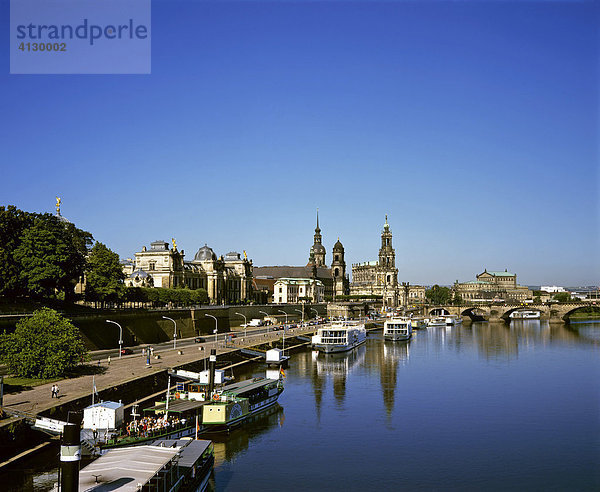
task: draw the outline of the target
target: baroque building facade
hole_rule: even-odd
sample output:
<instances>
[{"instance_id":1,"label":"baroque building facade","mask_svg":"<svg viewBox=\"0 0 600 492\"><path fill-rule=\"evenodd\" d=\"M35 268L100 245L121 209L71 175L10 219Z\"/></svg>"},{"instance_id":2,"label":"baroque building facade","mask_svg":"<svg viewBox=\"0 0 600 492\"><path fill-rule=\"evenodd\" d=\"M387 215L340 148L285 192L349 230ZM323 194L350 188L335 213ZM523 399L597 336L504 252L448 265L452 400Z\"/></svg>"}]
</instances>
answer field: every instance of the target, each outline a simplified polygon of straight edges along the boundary
<instances>
[{"instance_id":1,"label":"baroque building facade","mask_svg":"<svg viewBox=\"0 0 600 492\"><path fill-rule=\"evenodd\" d=\"M252 284L253 280L252 261L248 260L245 251L243 258L238 252L230 252L219 257L206 244L198 250L191 261L184 261L185 254L183 250L179 251L173 238L171 249L166 241L153 241L148 249L144 246L140 252L135 253L135 259L132 266L127 262L122 265L127 277L125 281L126 286L143 287L162 287L169 288L186 287L192 289L206 289L211 303L216 304L245 302L253 299L253 293Z\"/></svg>"},{"instance_id":2,"label":"baroque building facade","mask_svg":"<svg viewBox=\"0 0 600 492\"><path fill-rule=\"evenodd\" d=\"M281 278L274 282L274 302L279 304L286 303L296 303L308 300L314 303L319 303L324 301L324 284L319 280L311 278Z\"/></svg>"},{"instance_id":3,"label":"baroque building facade","mask_svg":"<svg viewBox=\"0 0 600 492\"><path fill-rule=\"evenodd\" d=\"M385 307L396 307L401 303L402 297L402 288L398 283L398 270L395 266L395 252L392 241L393 236L386 215L384 227L381 236L381 246L379 250L379 257L377 261L372 261L361 263L352 264L352 282L350 285L350 295L361 295L380 296L383 300Z\"/></svg>"},{"instance_id":4,"label":"baroque building facade","mask_svg":"<svg viewBox=\"0 0 600 492\"><path fill-rule=\"evenodd\" d=\"M456 282L453 288L454 292L458 294L465 302L480 301L490 301L497 300L521 302L532 298L533 293L527 286L521 286L517 284L517 275L506 270L504 272L498 271L492 271L488 272L486 268L482 273L478 274L475 281L460 283Z\"/></svg>"}]
</instances>

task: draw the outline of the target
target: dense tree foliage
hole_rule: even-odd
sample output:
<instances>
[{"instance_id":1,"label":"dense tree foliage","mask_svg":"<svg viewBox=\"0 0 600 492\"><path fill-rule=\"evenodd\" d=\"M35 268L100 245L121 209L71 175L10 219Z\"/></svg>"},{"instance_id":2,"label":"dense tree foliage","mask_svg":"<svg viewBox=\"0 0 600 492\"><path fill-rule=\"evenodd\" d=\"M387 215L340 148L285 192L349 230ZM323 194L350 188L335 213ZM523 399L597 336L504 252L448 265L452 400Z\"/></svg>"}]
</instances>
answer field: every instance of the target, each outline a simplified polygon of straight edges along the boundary
<instances>
[{"instance_id":1,"label":"dense tree foliage","mask_svg":"<svg viewBox=\"0 0 600 492\"><path fill-rule=\"evenodd\" d=\"M92 248L87 260L86 273L86 290L85 294L86 300L103 303L108 302L115 302L123 298L124 287L123 282L125 276L121 267L118 254L112 251L102 243L96 242Z\"/></svg>"},{"instance_id":2,"label":"dense tree foliage","mask_svg":"<svg viewBox=\"0 0 600 492\"><path fill-rule=\"evenodd\" d=\"M440 286L436 284L431 288L426 291L425 295L431 304L442 305L448 304L452 296L451 288Z\"/></svg>"},{"instance_id":3,"label":"dense tree foliage","mask_svg":"<svg viewBox=\"0 0 600 492\"><path fill-rule=\"evenodd\" d=\"M154 306L158 307L170 304L178 306L184 306L204 304L209 303L208 292L204 289L191 290L186 288L173 289L163 288L152 288L126 287L123 297L124 302L137 303L150 303Z\"/></svg>"},{"instance_id":4,"label":"dense tree foliage","mask_svg":"<svg viewBox=\"0 0 600 492\"><path fill-rule=\"evenodd\" d=\"M27 228L32 225L34 216L33 215L22 211L13 206L4 207L0 205L0 295L11 297L15 297L22 294L26 291L23 280L21 279L19 262L14 258L13 253L20 243L20 237Z\"/></svg>"},{"instance_id":5,"label":"dense tree foliage","mask_svg":"<svg viewBox=\"0 0 600 492\"><path fill-rule=\"evenodd\" d=\"M32 317L21 319L17 324L14 333L0 335L0 356L2 360L15 375L22 377L50 378L63 376L86 358L87 353L79 331L70 321L55 311L47 308L43 308L34 312Z\"/></svg>"},{"instance_id":6,"label":"dense tree foliage","mask_svg":"<svg viewBox=\"0 0 600 492\"><path fill-rule=\"evenodd\" d=\"M568 302L572 301L571 294L568 292L559 292L555 294L554 293L553 299L560 302Z\"/></svg>"},{"instance_id":7,"label":"dense tree foliage","mask_svg":"<svg viewBox=\"0 0 600 492\"><path fill-rule=\"evenodd\" d=\"M0 233L3 240L0 246L0 293L9 297L15 297L21 295L30 295L40 297L52 297L58 292L62 292L67 300L72 297L74 285L83 274L85 265L85 257L92 242L91 234L77 228L71 223L51 214L35 214L22 211L12 206L0 208Z\"/></svg>"}]
</instances>

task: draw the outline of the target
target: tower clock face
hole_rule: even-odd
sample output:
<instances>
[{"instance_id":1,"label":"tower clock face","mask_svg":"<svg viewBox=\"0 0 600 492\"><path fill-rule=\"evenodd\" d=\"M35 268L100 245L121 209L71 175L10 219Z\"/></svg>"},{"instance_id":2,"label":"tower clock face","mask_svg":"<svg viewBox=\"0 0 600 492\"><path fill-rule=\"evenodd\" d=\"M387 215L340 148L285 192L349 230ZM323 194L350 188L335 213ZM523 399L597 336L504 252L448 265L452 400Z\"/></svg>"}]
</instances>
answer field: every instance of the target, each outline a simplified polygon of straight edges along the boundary
<instances>
[{"instance_id":1,"label":"tower clock face","mask_svg":"<svg viewBox=\"0 0 600 492\"><path fill-rule=\"evenodd\" d=\"M242 408L240 404L239 403L235 403L231 408L230 417L232 419L239 418L242 414Z\"/></svg>"}]
</instances>

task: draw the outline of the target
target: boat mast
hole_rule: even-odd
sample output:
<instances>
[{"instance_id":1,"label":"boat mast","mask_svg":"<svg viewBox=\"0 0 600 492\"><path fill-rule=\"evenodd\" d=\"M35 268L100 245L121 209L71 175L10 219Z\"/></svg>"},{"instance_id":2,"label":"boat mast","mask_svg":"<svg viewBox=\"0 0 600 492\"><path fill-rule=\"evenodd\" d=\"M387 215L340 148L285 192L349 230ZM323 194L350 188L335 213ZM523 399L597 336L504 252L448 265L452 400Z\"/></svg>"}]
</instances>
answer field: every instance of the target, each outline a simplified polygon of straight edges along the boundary
<instances>
[{"instance_id":1,"label":"boat mast","mask_svg":"<svg viewBox=\"0 0 600 492\"><path fill-rule=\"evenodd\" d=\"M168 416L169 403L170 385L170 376L169 374L168 380L168 384L166 397L165 416L165 421Z\"/></svg>"}]
</instances>

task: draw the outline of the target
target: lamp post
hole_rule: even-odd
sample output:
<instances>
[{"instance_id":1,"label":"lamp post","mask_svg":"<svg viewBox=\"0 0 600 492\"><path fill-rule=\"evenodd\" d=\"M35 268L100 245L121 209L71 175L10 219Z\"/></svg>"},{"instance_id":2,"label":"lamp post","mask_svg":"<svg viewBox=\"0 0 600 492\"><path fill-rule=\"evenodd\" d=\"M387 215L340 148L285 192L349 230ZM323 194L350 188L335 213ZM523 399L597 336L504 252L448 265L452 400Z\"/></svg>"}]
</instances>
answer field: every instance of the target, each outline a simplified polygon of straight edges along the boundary
<instances>
[{"instance_id":1,"label":"lamp post","mask_svg":"<svg viewBox=\"0 0 600 492\"><path fill-rule=\"evenodd\" d=\"M316 317L320 316L319 315L319 312L315 309L314 308L310 308L310 310L315 312L316 313Z\"/></svg>"},{"instance_id":2,"label":"lamp post","mask_svg":"<svg viewBox=\"0 0 600 492\"><path fill-rule=\"evenodd\" d=\"M279 312L283 313L285 316L285 325L283 331L283 345L282 354L285 355L285 333L287 325L287 318L288 314L284 311L283 310L279 310Z\"/></svg>"},{"instance_id":3,"label":"lamp post","mask_svg":"<svg viewBox=\"0 0 600 492\"><path fill-rule=\"evenodd\" d=\"M234 313L237 315L239 315L243 317L244 319L244 329L245 327L244 333L244 337L248 336L247 335L247 318L244 314L238 313Z\"/></svg>"},{"instance_id":4,"label":"lamp post","mask_svg":"<svg viewBox=\"0 0 600 492\"><path fill-rule=\"evenodd\" d=\"M295 311L300 313L302 317L302 324L304 321L304 312L300 310L296 309L295 310Z\"/></svg>"},{"instance_id":5,"label":"lamp post","mask_svg":"<svg viewBox=\"0 0 600 492\"><path fill-rule=\"evenodd\" d=\"M172 321L174 324L173 344L173 348L176 349L176 345L177 331L176 321L170 317L162 316L163 319L166 319Z\"/></svg>"},{"instance_id":6,"label":"lamp post","mask_svg":"<svg viewBox=\"0 0 600 492\"><path fill-rule=\"evenodd\" d=\"M116 325L118 326L120 331L119 340L119 358L121 358L122 354L121 355L122 349L122 342L123 344L122 335L122 328L120 324L114 321L108 320L106 320L107 323L111 323Z\"/></svg>"},{"instance_id":7,"label":"lamp post","mask_svg":"<svg viewBox=\"0 0 600 492\"><path fill-rule=\"evenodd\" d=\"M205 314L206 317L210 317L214 319L215 321L215 326L216 326L214 331L215 335L215 347L216 349L218 338L217 340L218 328L218 321L216 317L212 315L208 314Z\"/></svg>"},{"instance_id":8,"label":"lamp post","mask_svg":"<svg viewBox=\"0 0 600 492\"><path fill-rule=\"evenodd\" d=\"M259 311L260 314L264 314L266 318L267 317L269 318L271 315L263 311Z\"/></svg>"}]
</instances>

